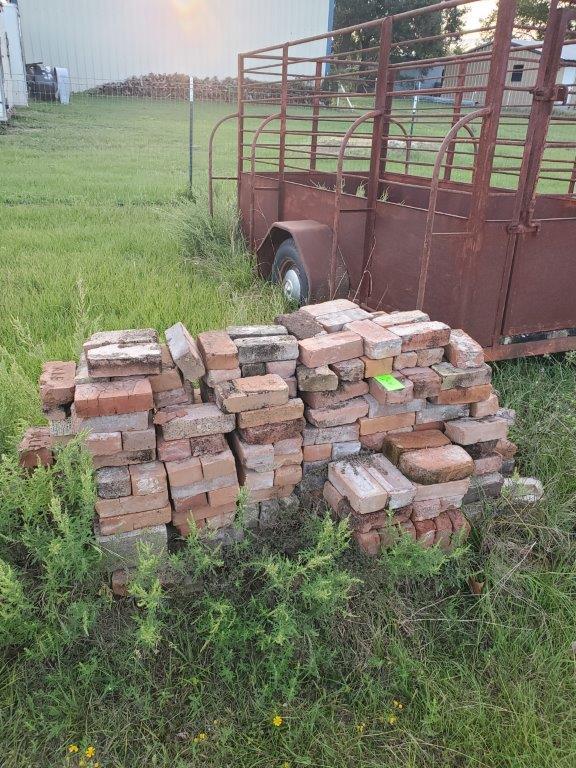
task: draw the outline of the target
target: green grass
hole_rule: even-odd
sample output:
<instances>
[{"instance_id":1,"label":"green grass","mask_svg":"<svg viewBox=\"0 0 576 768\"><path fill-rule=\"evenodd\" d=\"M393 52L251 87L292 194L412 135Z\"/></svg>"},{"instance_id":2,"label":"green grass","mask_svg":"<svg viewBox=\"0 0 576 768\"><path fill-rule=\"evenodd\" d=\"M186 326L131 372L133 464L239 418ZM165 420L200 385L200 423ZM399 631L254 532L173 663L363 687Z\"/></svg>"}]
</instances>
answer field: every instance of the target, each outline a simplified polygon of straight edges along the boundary
<instances>
[{"instance_id":1,"label":"green grass","mask_svg":"<svg viewBox=\"0 0 576 768\"><path fill-rule=\"evenodd\" d=\"M0 601L0 631L16 616L13 644L0 663L0 761L5 768L65 766L67 744L95 745L102 768L262 767L367 768L573 768L576 754L575 715L576 548L573 536L576 505L575 365L573 356L515 361L497 366L496 381L504 405L519 409L514 436L520 447L520 471L542 477L547 499L535 509L509 509L496 517L488 504L467 552L444 564L402 548L375 564L338 548L327 532L296 519L274 538L231 553L223 565L205 563L204 588L199 595L178 590L160 604L143 575L140 611L132 602L113 603L78 535L89 530L88 490L65 458L53 475L19 478L13 467L13 444L23 425L40 419L36 382L42 360L76 356L82 338L95 329L166 325L182 319L193 332L230 323L269 319L282 304L277 292L254 280L247 255L235 239L225 194L215 223L208 220L203 194L208 128L228 107L200 104L197 108L197 203L186 198L187 110L180 104L78 99L68 108L37 106L22 114L0 140L0 345L0 439L7 454L0 466L0 566L0 595L9 595L15 605ZM350 584L345 615L321 609L350 576L362 581ZM226 127L218 163L229 169L234 129ZM152 648L142 645L142 621L149 617L157 636ZM481 597L473 597L466 584L470 576L487 583ZM16 646L32 615L40 619L29 632L24 651ZM72 515L73 524L52 509L54 495ZM270 721L276 712L285 719L278 729ZM52 637L51 652L38 651Z\"/></svg>"}]
</instances>

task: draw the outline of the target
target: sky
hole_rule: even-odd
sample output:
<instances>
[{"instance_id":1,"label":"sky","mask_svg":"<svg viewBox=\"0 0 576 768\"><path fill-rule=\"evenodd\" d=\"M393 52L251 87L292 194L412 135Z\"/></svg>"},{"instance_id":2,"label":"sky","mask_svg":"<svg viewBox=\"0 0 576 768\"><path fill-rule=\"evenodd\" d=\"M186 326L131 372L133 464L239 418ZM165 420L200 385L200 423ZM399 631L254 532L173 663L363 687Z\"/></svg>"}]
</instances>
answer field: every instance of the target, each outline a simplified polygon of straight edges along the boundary
<instances>
[{"instance_id":1,"label":"sky","mask_svg":"<svg viewBox=\"0 0 576 768\"><path fill-rule=\"evenodd\" d=\"M496 0L480 0L480 2L472 3L469 7L468 13L466 15L465 25L467 29L475 29L482 26L481 22L490 12L496 8L497 4ZM477 36L466 37L467 45L477 42L479 35Z\"/></svg>"}]
</instances>

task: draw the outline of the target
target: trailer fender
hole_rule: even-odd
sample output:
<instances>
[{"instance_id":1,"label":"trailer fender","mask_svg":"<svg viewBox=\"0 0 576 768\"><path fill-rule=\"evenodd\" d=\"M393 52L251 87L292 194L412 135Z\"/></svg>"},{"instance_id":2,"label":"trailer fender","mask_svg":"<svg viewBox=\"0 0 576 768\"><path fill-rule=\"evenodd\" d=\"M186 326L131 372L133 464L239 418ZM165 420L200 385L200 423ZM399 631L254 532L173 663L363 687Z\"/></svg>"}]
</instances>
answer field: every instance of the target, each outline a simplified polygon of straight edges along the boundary
<instances>
[{"instance_id":1,"label":"trailer fender","mask_svg":"<svg viewBox=\"0 0 576 768\"><path fill-rule=\"evenodd\" d=\"M332 229L326 225L314 220L278 221L272 224L266 236L257 250L258 271L261 277L271 280L275 257L282 243L291 238L295 244L306 273L309 291L306 298L308 302L316 302L338 297L347 297L349 290L349 278L342 259L339 264L336 282L337 288L336 297L330 297L328 284L330 256L332 245Z\"/></svg>"}]
</instances>

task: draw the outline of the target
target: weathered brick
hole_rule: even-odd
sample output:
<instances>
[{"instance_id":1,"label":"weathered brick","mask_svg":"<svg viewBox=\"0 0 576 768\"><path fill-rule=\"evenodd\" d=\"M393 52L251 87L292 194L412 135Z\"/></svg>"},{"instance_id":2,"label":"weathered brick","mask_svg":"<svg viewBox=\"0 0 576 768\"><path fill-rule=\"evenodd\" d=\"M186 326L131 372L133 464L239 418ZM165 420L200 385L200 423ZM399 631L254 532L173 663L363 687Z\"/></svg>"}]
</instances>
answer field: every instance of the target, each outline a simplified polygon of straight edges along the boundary
<instances>
[{"instance_id":1,"label":"weathered brick","mask_svg":"<svg viewBox=\"0 0 576 768\"><path fill-rule=\"evenodd\" d=\"M504 479L501 473L494 473L472 476L469 489L464 497L464 503L467 504L479 501L486 497L491 498L497 498L501 495Z\"/></svg>"},{"instance_id":2,"label":"weathered brick","mask_svg":"<svg viewBox=\"0 0 576 768\"><path fill-rule=\"evenodd\" d=\"M136 496L140 496L159 493L167 491L167 485L166 470L163 462L156 461L137 465L131 465L129 469L132 486L132 493Z\"/></svg>"},{"instance_id":3,"label":"weathered brick","mask_svg":"<svg viewBox=\"0 0 576 768\"><path fill-rule=\"evenodd\" d=\"M412 502L412 512L411 517L414 522L436 518L441 512L441 503L439 497L426 500Z\"/></svg>"},{"instance_id":4,"label":"weathered brick","mask_svg":"<svg viewBox=\"0 0 576 768\"><path fill-rule=\"evenodd\" d=\"M353 359L338 362L331 364L330 368L337 376L339 381L349 383L360 382L364 377L364 364L361 358L351 358Z\"/></svg>"},{"instance_id":5,"label":"weathered brick","mask_svg":"<svg viewBox=\"0 0 576 768\"><path fill-rule=\"evenodd\" d=\"M182 323L178 322L166 330L165 334L168 347L175 364L180 370L185 379L189 381L195 381L205 374L205 367L201 357L196 343L186 328Z\"/></svg>"},{"instance_id":6,"label":"weathered brick","mask_svg":"<svg viewBox=\"0 0 576 768\"><path fill-rule=\"evenodd\" d=\"M363 343L361 337L352 332L345 331L306 339L298 342L300 353L300 361L308 367L313 368L338 362L344 360L360 357L363 353Z\"/></svg>"},{"instance_id":7,"label":"weathered brick","mask_svg":"<svg viewBox=\"0 0 576 768\"><path fill-rule=\"evenodd\" d=\"M18 447L19 465L26 469L34 469L39 466L50 466L53 462L50 433L48 429L44 427L34 427L26 430Z\"/></svg>"},{"instance_id":8,"label":"weathered brick","mask_svg":"<svg viewBox=\"0 0 576 768\"><path fill-rule=\"evenodd\" d=\"M423 349L417 351L417 359L416 366L421 367L428 367L442 362L444 355L444 350L443 346L438 348Z\"/></svg>"},{"instance_id":9,"label":"weathered brick","mask_svg":"<svg viewBox=\"0 0 576 768\"><path fill-rule=\"evenodd\" d=\"M384 439L383 444L383 452L394 464L398 464L401 456L408 451L423 451L443 446L450 445L450 441L443 432L436 430L427 430L425 431L411 432L387 435Z\"/></svg>"},{"instance_id":10,"label":"weathered brick","mask_svg":"<svg viewBox=\"0 0 576 768\"><path fill-rule=\"evenodd\" d=\"M89 375L94 378L109 377L147 376L161 373L161 350L159 344L155 343L128 345L110 344L86 350L86 356Z\"/></svg>"},{"instance_id":11,"label":"weathered brick","mask_svg":"<svg viewBox=\"0 0 576 768\"><path fill-rule=\"evenodd\" d=\"M197 338L197 345L203 360L206 370L220 370L224 369L231 370L239 368L238 354L236 345L225 331L208 331L199 334Z\"/></svg>"},{"instance_id":12,"label":"weathered brick","mask_svg":"<svg viewBox=\"0 0 576 768\"><path fill-rule=\"evenodd\" d=\"M186 438L193 438L231 432L235 427L235 416L231 414L225 414L214 404L195 404L186 406L174 406L175 410L165 409L175 417L162 424L161 429L163 440L172 440Z\"/></svg>"},{"instance_id":13,"label":"weathered brick","mask_svg":"<svg viewBox=\"0 0 576 768\"><path fill-rule=\"evenodd\" d=\"M273 446L275 455L278 454L286 454L293 453L300 450L302 448L303 442L302 434L300 433L293 437L278 441Z\"/></svg>"},{"instance_id":14,"label":"weathered brick","mask_svg":"<svg viewBox=\"0 0 576 768\"><path fill-rule=\"evenodd\" d=\"M412 381L408 378L399 373L393 375L397 382L401 384L403 388L399 390L389 390L375 378L369 378L369 390L371 395L381 404L393 405L396 404L404 404L414 399L414 386Z\"/></svg>"},{"instance_id":15,"label":"weathered brick","mask_svg":"<svg viewBox=\"0 0 576 768\"><path fill-rule=\"evenodd\" d=\"M141 545L146 544L154 555L161 557L167 555L167 530L164 524L154 526L139 530L113 535L102 535L99 524L95 522L95 531L96 543L101 552L101 567L109 572L119 568L131 567L137 564Z\"/></svg>"},{"instance_id":16,"label":"weathered brick","mask_svg":"<svg viewBox=\"0 0 576 768\"><path fill-rule=\"evenodd\" d=\"M288 439L296 436L301 433L306 423L304 418L273 424L267 424L254 427L241 428L238 430L241 439L250 444L260 443L265 444L275 443L280 440Z\"/></svg>"},{"instance_id":17,"label":"weathered brick","mask_svg":"<svg viewBox=\"0 0 576 768\"><path fill-rule=\"evenodd\" d=\"M295 376L297 362L294 360L285 361L266 362L266 373L279 375L282 379L287 379Z\"/></svg>"},{"instance_id":18,"label":"weathered brick","mask_svg":"<svg viewBox=\"0 0 576 768\"><path fill-rule=\"evenodd\" d=\"M425 424L429 425L438 422L448 422L446 421L467 417L469 413L469 408L465 405L439 405L427 404L427 406L418 413L416 419L416 424L421 425Z\"/></svg>"},{"instance_id":19,"label":"weathered brick","mask_svg":"<svg viewBox=\"0 0 576 768\"><path fill-rule=\"evenodd\" d=\"M131 514L122 514L118 516L112 516L100 519L99 524L100 531L102 535L109 535L133 531L170 522L172 513L170 505L167 505L160 509Z\"/></svg>"},{"instance_id":20,"label":"weathered brick","mask_svg":"<svg viewBox=\"0 0 576 768\"><path fill-rule=\"evenodd\" d=\"M326 461L332 458L333 443L325 443L323 444L304 446L303 453L303 457L305 462Z\"/></svg>"},{"instance_id":21,"label":"weathered brick","mask_svg":"<svg viewBox=\"0 0 576 768\"><path fill-rule=\"evenodd\" d=\"M167 441L160 437L158 437L157 442L158 459L165 462L174 461L178 461L187 458L191 456L190 441L186 439Z\"/></svg>"},{"instance_id":22,"label":"weathered brick","mask_svg":"<svg viewBox=\"0 0 576 768\"><path fill-rule=\"evenodd\" d=\"M234 512L239 491L239 486L236 482L235 484L207 492L209 507L220 508L228 505L230 511Z\"/></svg>"},{"instance_id":23,"label":"weathered brick","mask_svg":"<svg viewBox=\"0 0 576 768\"><path fill-rule=\"evenodd\" d=\"M193 398L191 390L181 386L181 388L162 392L153 393L154 405L156 409L160 409L175 405L181 405L190 404L193 402Z\"/></svg>"},{"instance_id":24,"label":"weathered brick","mask_svg":"<svg viewBox=\"0 0 576 768\"><path fill-rule=\"evenodd\" d=\"M359 423L360 427L361 436L373 434L379 432L386 432L400 428L406 427L410 427L415 423L416 413L403 413L393 416L388 416L371 419L367 418L362 418Z\"/></svg>"},{"instance_id":25,"label":"weathered brick","mask_svg":"<svg viewBox=\"0 0 576 768\"><path fill-rule=\"evenodd\" d=\"M120 451L110 455L93 455L92 462L94 468L97 469L103 467L119 467L148 462L156 460L156 453L155 449L140 451Z\"/></svg>"},{"instance_id":26,"label":"weathered brick","mask_svg":"<svg viewBox=\"0 0 576 768\"><path fill-rule=\"evenodd\" d=\"M92 455L100 457L104 456L108 456L120 453L123 449L121 432L113 432L109 433L94 433L87 435L85 442L86 448Z\"/></svg>"},{"instance_id":27,"label":"weathered brick","mask_svg":"<svg viewBox=\"0 0 576 768\"><path fill-rule=\"evenodd\" d=\"M237 484L238 480L236 470L232 473L227 475L222 475L209 479L203 479L185 486L171 486L171 494L176 509L181 509L193 499L200 494Z\"/></svg>"},{"instance_id":28,"label":"weathered brick","mask_svg":"<svg viewBox=\"0 0 576 768\"><path fill-rule=\"evenodd\" d=\"M247 469L260 472L272 471L274 462L274 447L271 445L250 445L242 441L236 432L233 432L231 436L231 444L238 461Z\"/></svg>"},{"instance_id":29,"label":"weathered brick","mask_svg":"<svg viewBox=\"0 0 576 768\"><path fill-rule=\"evenodd\" d=\"M470 416L473 418L482 418L486 416L494 415L498 412L499 404L498 396L492 392L486 399L478 402L475 402L470 405Z\"/></svg>"},{"instance_id":30,"label":"weathered brick","mask_svg":"<svg viewBox=\"0 0 576 768\"><path fill-rule=\"evenodd\" d=\"M165 368L163 364L161 373L150 377L148 379L153 393L158 393L165 392L181 388L183 384L181 375L178 369L174 367L170 368Z\"/></svg>"},{"instance_id":31,"label":"weathered brick","mask_svg":"<svg viewBox=\"0 0 576 768\"><path fill-rule=\"evenodd\" d=\"M475 419L465 418L450 422L446 424L446 434L452 441L460 445L470 445L475 443L501 439L507 437L508 425L506 421L495 416L489 416L478 420Z\"/></svg>"},{"instance_id":32,"label":"weathered brick","mask_svg":"<svg viewBox=\"0 0 576 768\"><path fill-rule=\"evenodd\" d=\"M471 404L485 399L490 396L492 389L491 384L485 384L476 386L461 388L456 388L443 390L435 397L429 399L435 404Z\"/></svg>"},{"instance_id":33,"label":"weathered brick","mask_svg":"<svg viewBox=\"0 0 576 768\"><path fill-rule=\"evenodd\" d=\"M304 402L299 398L295 398L281 405L274 405L256 410L246 411L238 413L237 418L237 423L238 427L243 428L254 427L269 424L279 423L301 418L304 413Z\"/></svg>"},{"instance_id":34,"label":"weathered brick","mask_svg":"<svg viewBox=\"0 0 576 768\"><path fill-rule=\"evenodd\" d=\"M331 463L328 468L328 478L337 490L347 499L354 510L360 514L379 511L386 507L388 500L388 493L361 465L345 461Z\"/></svg>"},{"instance_id":35,"label":"weathered brick","mask_svg":"<svg viewBox=\"0 0 576 768\"><path fill-rule=\"evenodd\" d=\"M329 333L335 333L343 330L345 325L355 321L370 320L370 314L361 308L356 308L335 312L319 316L316 319L321 326Z\"/></svg>"},{"instance_id":36,"label":"weathered brick","mask_svg":"<svg viewBox=\"0 0 576 768\"><path fill-rule=\"evenodd\" d=\"M219 454L200 456L200 460L202 468L203 477L207 480L214 479L220 477L234 474L236 470L236 466L234 456L231 450L227 448Z\"/></svg>"},{"instance_id":37,"label":"weathered brick","mask_svg":"<svg viewBox=\"0 0 576 768\"><path fill-rule=\"evenodd\" d=\"M354 531L353 533L353 537L360 549L368 556L375 556L379 554L381 547L381 543L379 533L376 531L372 531L365 533Z\"/></svg>"},{"instance_id":38,"label":"weathered brick","mask_svg":"<svg viewBox=\"0 0 576 768\"><path fill-rule=\"evenodd\" d=\"M393 370L398 370L414 368L418 366L418 354L415 350L410 352L406 352L395 356L393 362Z\"/></svg>"},{"instance_id":39,"label":"weathered brick","mask_svg":"<svg viewBox=\"0 0 576 768\"><path fill-rule=\"evenodd\" d=\"M249 490L255 491L270 488L274 485L274 471L258 472L241 467L239 471L239 478L241 485Z\"/></svg>"},{"instance_id":40,"label":"weathered brick","mask_svg":"<svg viewBox=\"0 0 576 768\"><path fill-rule=\"evenodd\" d=\"M166 470L171 488L180 487L186 487L195 483L200 482L203 478L202 467L199 458L192 457L179 460L165 462Z\"/></svg>"},{"instance_id":41,"label":"weathered brick","mask_svg":"<svg viewBox=\"0 0 576 768\"><path fill-rule=\"evenodd\" d=\"M427 367L414 367L410 368L399 369L399 373L410 380L413 385L413 397L418 398L431 398L436 396L440 393L441 383L441 377L434 371Z\"/></svg>"},{"instance_id":42,"label":"weathered brick","mask_svg":"<svg viewBox=\"0 0 576 768\"><path fill-rule=\"evenodd\" d=\"M235 326L230 326L226 328L226 331L232 339L244 338L267 337L273 336L288 335L288 331L282 324L276 325L257 325Z\"/></svg>"},{"instance_id":43,"label":"weathered brick","mask_svg":"<svg viewBox=\"0 0 576 768\"><path fill-rule=\"evenodd\" d=\"M236 380L218 385L215 389L216 402L225 411L231 414L257 410L269 406L281 406L288 403L288 386L282 378L275 374L268 374L263 376L255 376Z\"/></svg>"},{"instance_id":44,"label":"weathered brick","mask_svg":"<svg viewBox=\"0 0 576 768\"><path fill-rule=\"evenodd\" d=\"M205 519L208 509L208 498L206 492L202 492L195 495L184 497L180 499L173 500L173 520L174 524L179 524L186 521L191 515L194 520Z\"/></svg>"},{"instance_id":45,"label":"weathered brick","mask_svg":"<svg viewBox=\"0 0 576 768\"><path fill-rule=\"evenodd\" d=\"M118 498L132 495L132 487L130 473L128 467L106 467L96 470L95 474L96 484L98 497L106 499Z\"/></svg>"},{"instance_id":46,"label":"weathered brick","mask_svg":"<svg viewBox=\"0 0 576 768\"><path fill-rule=\"evenodd\" d=\"M456 368L474 368L482 366L484 362L484 353L481 345L474 340L466 333L461 329L452 329L448 343L445 349L445 355L448 361Z\"/></svg>"},{"instance_id":47,"label":"weathered brick","mask_svg":"<svg viewBox=\"0 0 576 768\"><path fill-rule=\"evenodd\" d=\"M106 499L96 499L95 508L100 520L109 517L114 517L122 515L127 515L156 510L163 508L169 504L168 493L165 491L142 495L132 495L123 497Z\"/></svg>"},{"instance_id":48,"label":"weathered brick","mask_svg":"<svg viewBox=\"0 0 576 768\"><path fill-rule=\"evenodd\" d=\"M463 498L467 491L470 485L470 477L465 479L438 484L426 485L420 484L416 484L416 494L414 500L415 502L424 501L435 499L441 499L447 497L456 497Z\"/></svg>"},{"instance_id":49,"label":"weathered brick","mask_svg":"<svg viewBox=\"0 0 576 768\"><path fill-rule=\"evenodd\" d=\"M436 534L436 528L434 522L431 520L424 520L422 521L413 521L416 532L416 539L423 547L428 548L433 546Z\"/></svg>"},{"instance_id":50,"label":"weathered brick","mask_svg":"<svg viewBox=\"0 0 576 768\"><path fill-rule=\"evenodd\" d=\"M241 378L242 375L240 367L227 370L226 369L220 370L208 370L204 377L204 380L208 387L214 388L219 384Z\"/></svg>"},{"instance_id":51,"label":"weathered brick","mask_svg":"<svg viewBox=\"0 0 576 768\"><path fill-rule=\"evenodd\" d=\"M298 365L296 371L296 376L298 385L298 389L302 392L320 392L337 390L338 385L338 376L326 366L320 366L316 368L309 368L303 365Z\"/></svg>"},{"instance_id":52,"label":"weathered brick","mask_svg":"<svg viewBox=\"0 0 576 768\"><path fill-rule=\"evenodd\" d=\"M275 470L288 465L295 464L301 465L303 461L303 451L300 449L290 452L284 453L277 451L275 445L274 456L274 462L273 466Z\"/></svg>"},{"instance_id":53,"label":"weathered brick","mask_svg":"<svg viewBox=\"0 0 576 768\"><path fill-rule=\"evenodd\" d=\"M303 474L301 464L289 464L275 469L274 478L274 485L276 486L283 487L291 485L296 485L301 481Z\"/></svg>"},{"instance_id":54,"label":"weathered brick","mask_svg":"<svg viewBox=\"0 0 576 768\"><path fill-rule=\"evenodd\" d=\"M411 310L407 311L396 311L391 313L383 312L377 312L373 313L373 321L384 327L392 327L396 325L404 325L410 323L417 323L428 322L430 319L428 315L419 310Z\"/></svg>"},{"instance_id":55,"label":"weathered brick","mask_svg":"<svg viewBox=\"0 0 576 768\"><path fill-rule=\"evenodd\" d=\"M130 381L113 381L79 385L76 389L74 401L75 411L78 416L85 418L142 412L152 409L154 405L152 390L150 383L147 379L138 379Z\"/></svg>"},{"instance_id":56,"label":"weathered brick","mask_svg":"<svg viewBox=\"0 0 576 768\"><path fill-rule=\"evenodd\" d=\"M368 404L368 417L373 418L397 415L403 413L415 413L421 410L425 405L425 401L415 399L405 403L396 405L396 404L389 405L379 403L372 395L368 394L363 396Z\"/></svg>"},{"instance_id":57,"label":"weathered brick","mask_svg":"<svg viewBox=\"0 0 576 768\"><path fill-rule=\"evenodd\" d=\"M468 536L471 529L470 524L460 509L453 508L446 511L449 516L452 524L454 534L460 539L464 539Z\"/></svg>"},{"instance_id":58,"label":"weathered brick","mask_svg":"<svg viewBox=\"0 0 576 768\"><path fill-rule=\"evenodd\" d=\"M402 339L402 352L412 351L422 349L444 347L449 340L450 332L450 328L443 323L435 321L426 321L400 325L395 325L392 331Z\"/></svg>"},{"instance_id":59,"label":"weathered brick","mask_svg":"<svg viewBox=\"0 0 576 768\"><path fill-rule=\"evenodd\" d=\"M385 358L377 360L374 360L365 356L360 358L364 365L364 377L367 379L380 375L392 374L394 358Z\"/></svg>"},{"instance_id":60,"label":"weathered brick","mask_svg":"<svg viewBox=\"0 0 576 768\"><path fill-rule=\"evenodd\" d=\"M474 460L474 475L482 475L496 473L501 473L503 463L503 459L500 454L496 452Z\"/></svg>"},{"instance_id":61,"label":"weathered brick","mask_svg":"<svg viewBox=\"0 0 576 768\"><path fill-rule=\"evenodd\" d=\"M249 499L251 502L264 501L287 498L291 496L294 490L293 484L288 486L272 486L274 487L259 490L249 491ZM260 520L262 525L262 515Z\"/></svg>"},{"instance_id":62,"label":"weathered brick","mask_svg":"<svg viewBox=\"0 0 576 768\"><path fill-rule=\"evenodd\" d=\"M416 530L414 524L411 520L407 520L407 521L400 523L399 527L403 535L409 536L413 539L416 540L417 535Z\"/></svg>"},{"instance_id":63,"label":"weathered brick","mask_svg":"<svg viewBox=\"0 0 576 768\"><path fill-rule=\"evenodd\" d=\"M72 428L75 433L83 431L94 432L118 432L139 431L148 429L149 425L149 411L144 412L98 416L87 418L80 417L75 411L75 407L72 405Z\"/></svg>"},{"instance_id":64,"label":"weathered brick","mask_svg":"<svg viewBox=\"0 0 576 768\"><path fill-rule=\"evenodd\" d=\"M276 361L296 360L298 357L298 343L294 336L287 335L273 335L275 336L257 337L248 337L236 339L240 364L261 363Z\"/></svg>"},{"instance_id":65,"label":"weathered brick","mask_svg":"<svg viewBox=\"0 0 576 768\"><path fill-rule=\"evenodd\" d=\"M133 451L140 451L154 449L156 448L156 438L155 429L152 427L148 429L140 431L128 432L122 434L122 450L130 452Z\"/></svg>"},{"instance_id":66,"label":"weathered brick","mask_svg":"<svg viewBox=\"0 0 576 768\"><path fill-rule=\"evenodd\" d=\"M351 424L327 428L319 428L307 426L303 433L303 445L308 445L330 443L359 440L359 426L356 424Z\"/></svg>"},{"instance_id":67,"label":"weathered brick","mask_svg":"<svg viewBox=\"0 0 576 768\"><path fill-rule=\"evenodd\" d=\"M512 459L516 454L518 449L516 444L507 438L500 438L494 446L494 451L501 455L503 459Z\"/></svg>"},{"instance_id":68,"label":"weathered brick","mask_svg":"<svg viewBox=\"0 0 576 768\"><path fill-rule=\"evenodd\" d=\"M368 412L368 405L364 398L355 398L336 404L330 408L318 409L306 408L306 417L309 422L320 428L332 427L344 424L350 424L365 416Z\"/></svg>"},{"instance_id":69,"label":"weathered brick","mask_svg":"<svg viewBox=\"0 0 576 768\"><path fill-rule=\"evenodd\" d=\"M309 313L299 310L292 313L276 316L275 321L285 328L292 335L299 339L309 338L321 334L325 333L323 328Z\"/></svg>"},{"instance_id":70,"label":"weathered brick","mask_svg":"<svg viewBox=\"0 0 576 768\"><path fill-rule=\"evenodd\" d=\"M372 434L360 436L360 442L363 449L374 452L380 452L382 449L384 438L388 433L388 432L379 431Z\"/></svg>"},{"instance_id":71,"label":"weathered brick","mask_svg":"<svg viewBox=\"0 0 576 768\"><path fill-rule=\"evenodd\" d=\"M368 384L364 381L356 382L344 382L340 384L337 390L321 392L306 392L302 393L302 398L307 405L312 408L328 408L343 402L363 395L368 392Z\"/></svg>"},{"instance_id":72,"label":"weathered brick","mask_svg":"<svg viewBox=\"0 0 576 768\"><path fill-rule=\"evenodd\" d=\"M385 328L375 323L371 320L359 320L345 324L344 329L358 334L363 339L363 344L364 356L373 359L391 358L401 352L402 343L399 337Z\"/></svg>"},{"instance_id":73,"label":"weathered brick","mask_svg":"<svg viewBox=\"0 0 576 768\"><path fill-rule=\"evenodd\" d=\"M441 387L442 390L450 389L456 387L460 388L473 387L490 383L491 379L491 368L487 363L477 368L455 368L451 363L443 362L433 366L433 370L439 374L442 380Z\"/></svg>"},{"instance_id":74,"label":"weathered brick","mask_svg":"<svg viewBox=\"0 0 576 768\"><path fill-rule=\"evenodd\" d=\"M332 444L332 452L331 457L333 461L339 460L356 455L361 452L362 444L358 441L345 441Z\"/></svg>"},{"instance_id":75,"label":"weathered brick","mask_svg":"<svg viewBox=\"0 0 576 768\"><path fill-rule=\"evenodd\" d=\"M446 549L450 546L453 529L451 519L447 512L442 512L434 521L436 529L436 532L434 540L434 545Z\"/></svg>"},{"instance_id":76,"label":"weathered brick","mask_svg":"<svg viewBox=\"0 0 576 768\"><path fill-rule=\"evenodd\" d=\"M387 505L390 510L396 510L411 504L416 493L416 489L412 482L408 479L385 457L379 454L367 457L363 465L366 470L388 494L388 503Z\"/></svg>"},{"instance_id":77,"label":"weathered brick","mask_svg":"<svg viewBox=\"0 0 576 768\"><path fill-rule=\"evenodd\" d=\"M100 347L110 345L129 346L143 344L154 344L158 342L158 334L156 330L148 328L149 329L134 329L120 330L97 332L91 335L90 339L83 344L83 352Z\"/></svg>"},{"instance_id":78,"label":"weathered brick","mask_svg":"<svg viewBox=\"0 0 576 768\"><path fill-rule=\"evenodd\" d=\"M347 299L337 299L315 304L306 305L301 307L301 311L306 313L315 318L337 312L349 310L357 309L358 305Z\"/></svg>"},{"instance_id":79,"label":"weathered brick","mask_svg":"<svg viewBox=\"0 0 576 768\"><path fill-rule=\"evenodd\" d=\"M419 484L429 485L443 483L463 479L470 476L474 469L474 464L471 458L461 447L453 445L445 445L440 447L428 448L423 450L407 451L401 454L398 465L400 470L406 477Z\"/></svg>"},{"instance_id":80,"label":"weathered brick","mask_svg":"<svg viewBox=\"0 0 576 768\"><path fill-rule=\"evenodd\" d=\"M47 410L72 403L74 399L75 385L76 366L74 362L53 361L45 363L42 368L42 373L40 377L40 395L43 409Z\"/></svg>"}]
</instances>

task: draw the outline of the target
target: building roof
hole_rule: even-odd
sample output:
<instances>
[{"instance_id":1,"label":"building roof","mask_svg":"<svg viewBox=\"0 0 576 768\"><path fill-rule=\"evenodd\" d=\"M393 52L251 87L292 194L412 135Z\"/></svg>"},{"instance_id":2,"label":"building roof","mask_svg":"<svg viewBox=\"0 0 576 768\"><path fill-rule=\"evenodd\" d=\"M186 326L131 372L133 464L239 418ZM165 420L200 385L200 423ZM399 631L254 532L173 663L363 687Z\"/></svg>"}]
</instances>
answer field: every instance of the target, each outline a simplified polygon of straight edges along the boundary
<instances>
[{"instance_id":1,"label":"building roof","mask_svg":"<svg viewBox=\"0 0 576 768\"><path fill-rule=\"evenodd\" d=\"M576 64L576 42L564 45L562 49L560 63L564 65L571 65ZM532 39L511 39L511 45L513 46L520 47L533 44L540 41L536 41ZM492 45L492 41L488 41L470 49L466 52L471 52L488 48ZM541 49L535 48L529 51L537 55L541 55Z\"/></svg>"}]
</instances>

